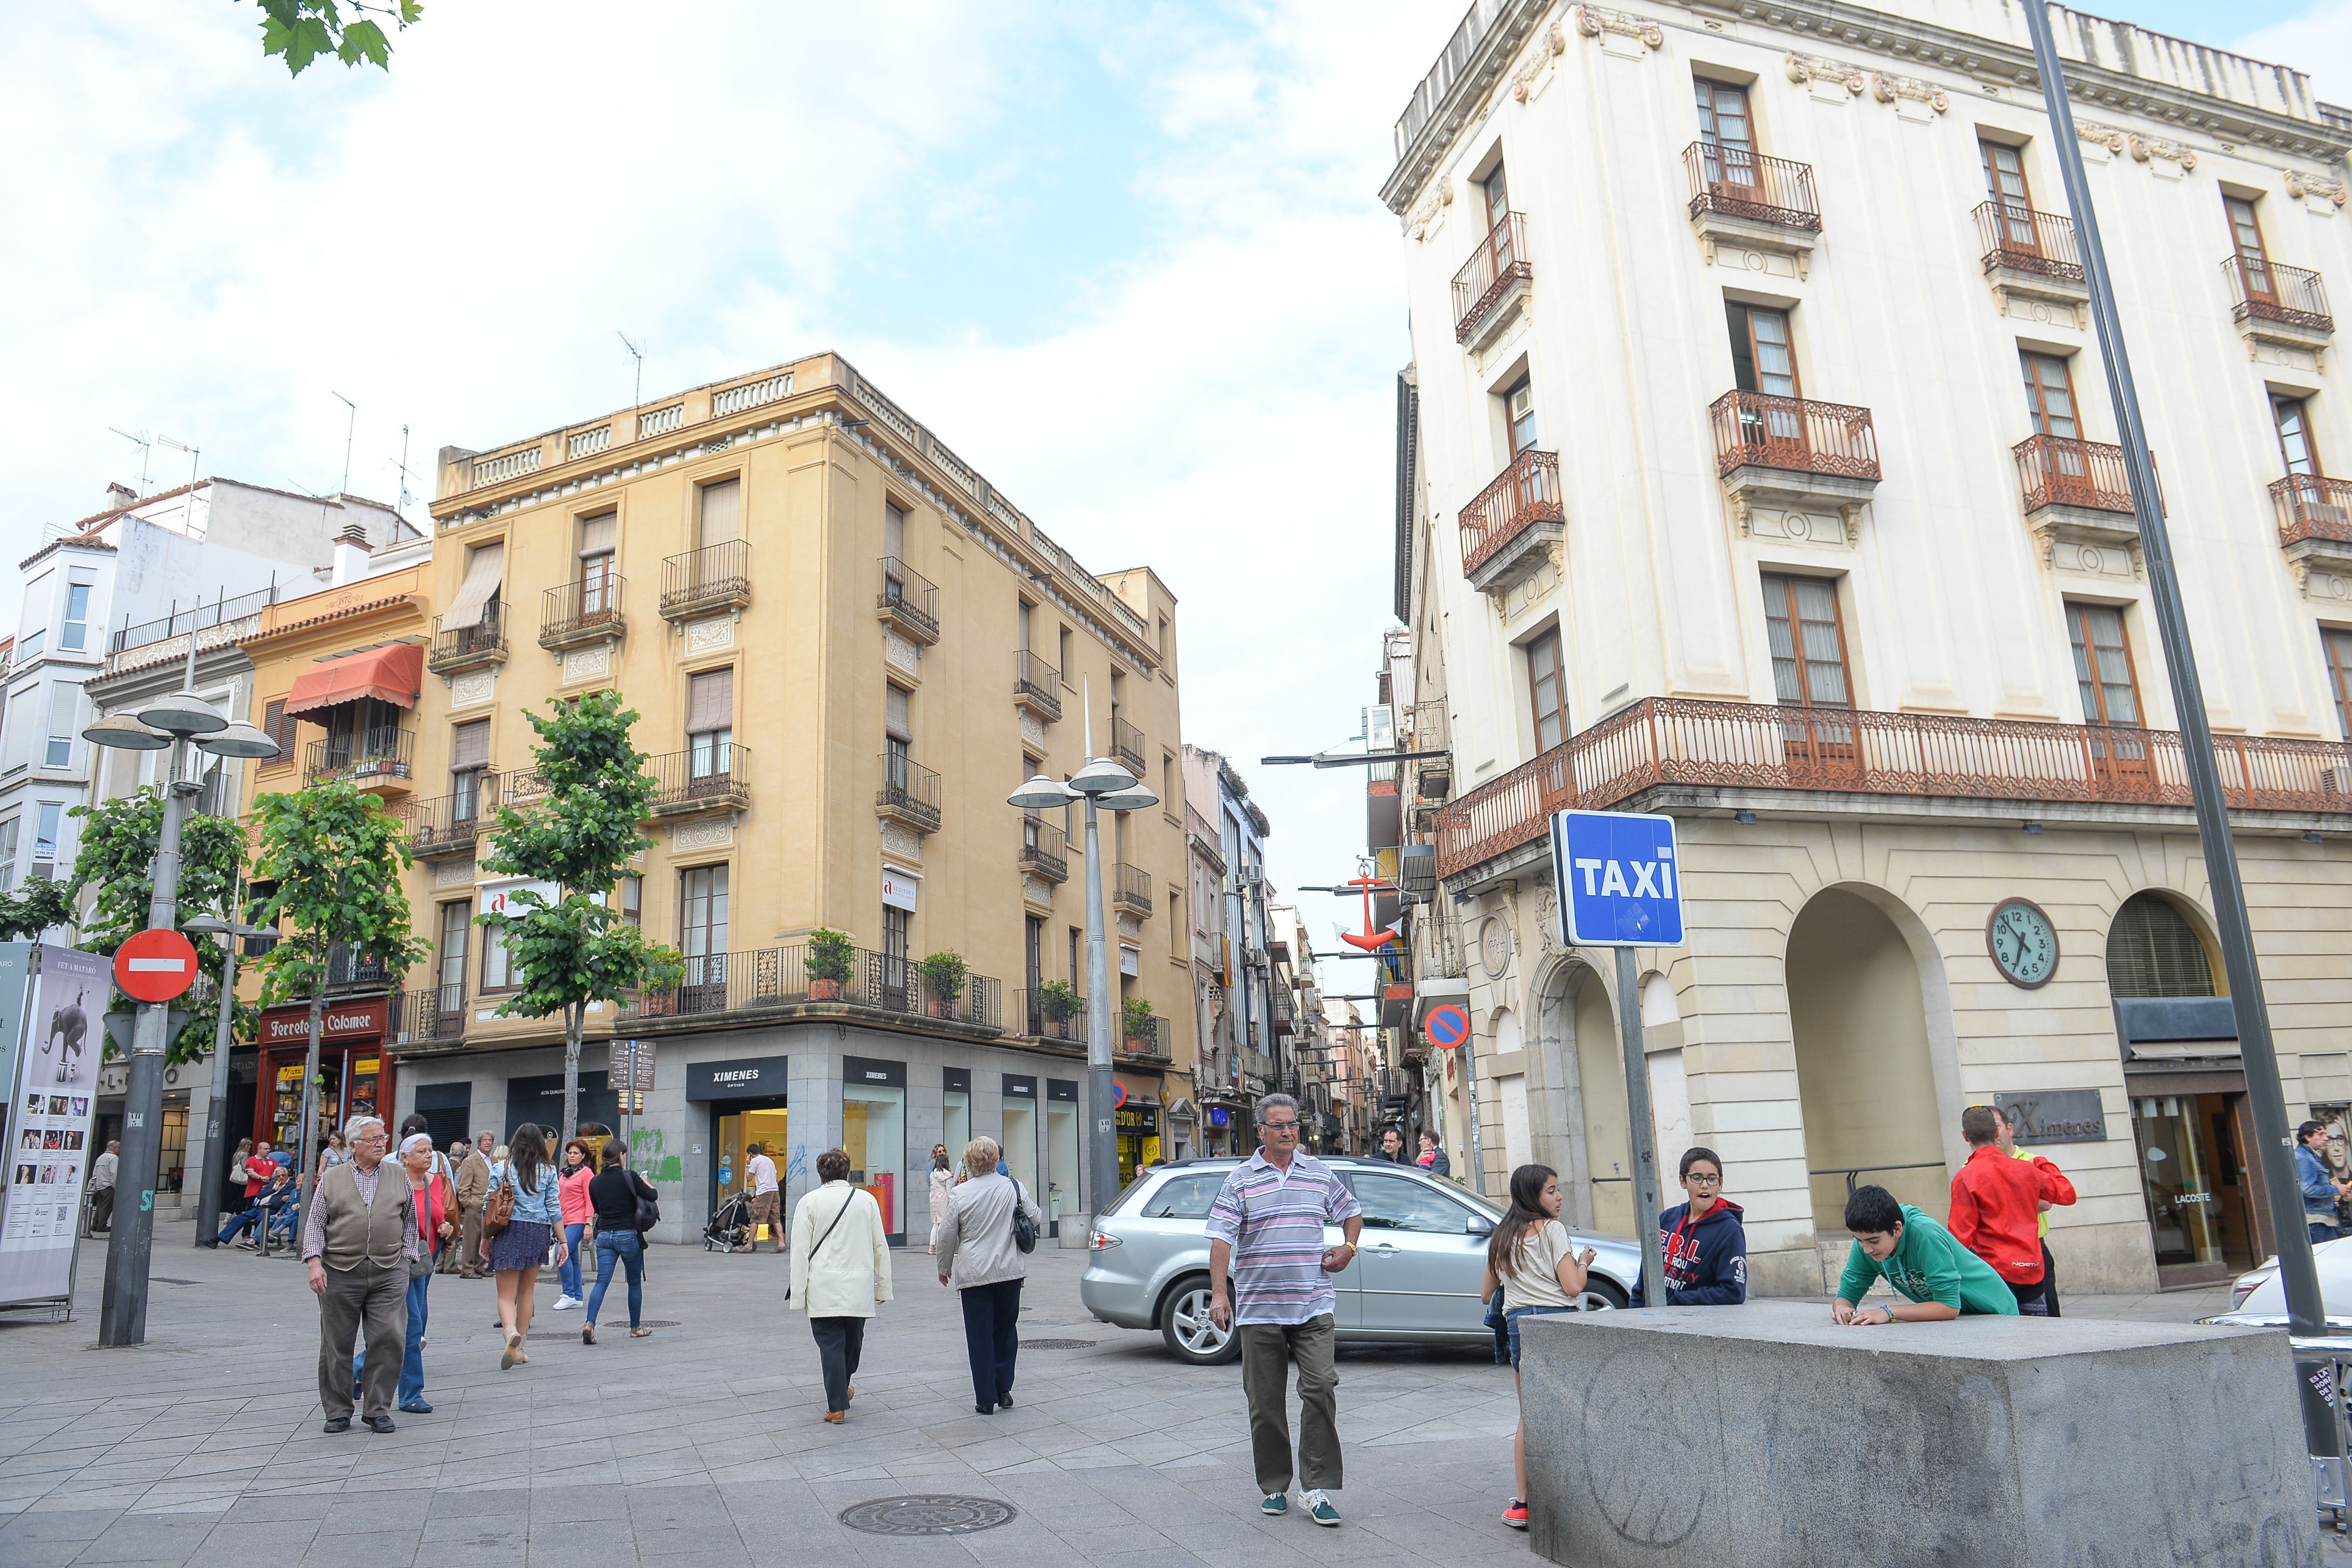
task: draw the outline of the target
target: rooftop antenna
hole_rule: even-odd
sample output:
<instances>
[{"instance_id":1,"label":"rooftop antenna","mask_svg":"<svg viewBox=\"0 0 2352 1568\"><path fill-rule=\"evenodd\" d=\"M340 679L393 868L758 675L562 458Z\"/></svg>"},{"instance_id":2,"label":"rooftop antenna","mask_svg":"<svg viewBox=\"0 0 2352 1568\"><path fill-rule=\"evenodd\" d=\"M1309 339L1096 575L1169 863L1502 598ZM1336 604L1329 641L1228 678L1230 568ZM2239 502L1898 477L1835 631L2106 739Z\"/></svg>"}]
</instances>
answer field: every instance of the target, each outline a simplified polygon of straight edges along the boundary
<instances>
[{"instance_id":1,"label":"rooftop antenna","mask_svg":"<svg viewBox=\"0 0 2352 1568\"><path fill-rule=\"evenodd\" d=\"M405 423L402 426L403 446L400 458L395 466L400 480L394 512L404 520L404 511L411 500L411 492L408 487L409 471L406 465L410 437L410 426Z\"/></svg>"},{"instance_id":2,"label":"rooftop antenna","mask_svg":"<svg viewBox=\"0 0 2352 1568\"><path fill-rule=\"evenodd\" d=\"M200 470L201 449L159 432L152 437L154 445L171 447L191 455L191 478L189 483L192 488L196 483Z\"/></svg>"},{"instance_id":3,"label":"rooftop antenna","mask_svg":"<svg viewBox=\"0 0 2352 1568\"><path fill-rule=\"evenodd\" d=\"M346 453L342 479L338 491L339 495L348 493L348 487L352 437L355 432L356 406L352 402L342 395L331 389L331 395L345 403L348 410Z\"/></svg>"},{"instance_id":4,"label":"rooftop antenna","mask_svg":"<svg viewBox=\"0 0 2352 1568\"><path fill-rule=\"evenodd\" d=\"M149 458L152 452L152 437L146 432L131 432L110 426L110 431L139 447L142 452L142 468L138 493L143 498L149 488Z\"/></svg>"},{"instance_id":5,"label":"rooftop antenna","mask_svg":"<svg viewBox=\"0 0 2352 1568\"><path fill-rule=\"evenodd\" d=\"M616 331L616 335L635 362L635 378L632 408L642 403L642 374L644 353L639 344L631 341L626 335Z\"/></svg>"}]
</instances>

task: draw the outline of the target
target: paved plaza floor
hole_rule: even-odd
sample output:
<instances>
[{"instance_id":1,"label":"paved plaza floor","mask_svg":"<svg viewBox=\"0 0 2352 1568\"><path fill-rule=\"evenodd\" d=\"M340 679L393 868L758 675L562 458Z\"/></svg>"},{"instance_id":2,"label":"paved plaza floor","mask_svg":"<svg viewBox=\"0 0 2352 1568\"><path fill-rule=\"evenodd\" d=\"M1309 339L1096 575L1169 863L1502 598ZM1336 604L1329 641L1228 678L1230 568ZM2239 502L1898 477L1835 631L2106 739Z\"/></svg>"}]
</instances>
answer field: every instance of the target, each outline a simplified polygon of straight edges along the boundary
<instances>
[{"instance_id":1,"label":"paved plaza floor","mask_svg":"<svg viewBox=\"0 0 2352 1568\"><path fill-rule=\"evenodd\" d=\"M656 1334L631 1342L617 1281L594 1349L579 1342L580 1312L552 1313L553 1272L543 1277L530 1363L502 1373L490 1283L436 1279L425 1363L430 1415L398 1415L394 1435L322 1435L315 1391L317 1313L299 1264L192 1248L183 1225L159 1227L148 1344L123 1352L92 1347L104 1248L86 1242L73 1321L0 1317L0 1568L106 1563L293 1568L314 1563L386 1568L661 1563L703 1568L818 1563L875 1568L969 1568L976 1560L1026 1568L1192 1568L1244 1561L1258 1568L1525 1560L1527 1539L1501 1526L1516 1411L1510 1373L1474 1352L1343 1350L1339 1400L1349 1468L1340 1530L1257 1516L1238 1368L1183 1368L1150 1335L1096 1324L1077 1302L1082 1252L1040 1250L1025 1296L1022 1337L1069 1343L1022 1352L1013 1411L974 1415L957 1309L919 1248L895 1255L898 1293L870 1331L850 1422L826 1426L816 1356L804 1320L784 1304L785 1258L655 1248L645 1308ZM936 1492L1009 1502L1012 1521L977 1534L936 1539L857 1533L837 1517L860 1501ZM2215 1309L2210 1296L2070 1301L2081 1314L2184 1319Z\"/></svg>"}]
</instances>

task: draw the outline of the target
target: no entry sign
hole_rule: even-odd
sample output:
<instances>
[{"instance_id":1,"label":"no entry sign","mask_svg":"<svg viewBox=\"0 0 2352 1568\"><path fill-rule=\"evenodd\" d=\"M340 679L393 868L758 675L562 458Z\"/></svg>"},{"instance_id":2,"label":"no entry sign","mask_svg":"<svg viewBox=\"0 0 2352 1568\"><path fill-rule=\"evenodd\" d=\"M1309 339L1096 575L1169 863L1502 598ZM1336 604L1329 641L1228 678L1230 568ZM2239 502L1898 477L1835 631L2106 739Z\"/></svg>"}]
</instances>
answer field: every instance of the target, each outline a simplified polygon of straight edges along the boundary
<instances>
[{"instance_id":1,"label":"no entry sign","mask_svg":"<svg viewBox=\"0 0 2352 1568\"><path fill-rule=\"evenodd\" d=\"M115 982L123 994L143 1003L163 1003L181 996L192 986L196 974L197 956L190 942L175 930L157 929L140 931L122 942L114 959Z\"/></svg>"},{"instance_id":2,"label":"no entry sign","mask_svg":"<svg viewBox=\"0 0 2352 1568\"><path fill-rule=\"evenodd\" d=\"M1468 1038L1470 1028L1468 1015L1463 1007L1449 1004L1432 1008L1423 1022L1423 1033L1432 1044L1442 1049L1451 1050L1460 1046Z\"/></svg>"}]
</instances>

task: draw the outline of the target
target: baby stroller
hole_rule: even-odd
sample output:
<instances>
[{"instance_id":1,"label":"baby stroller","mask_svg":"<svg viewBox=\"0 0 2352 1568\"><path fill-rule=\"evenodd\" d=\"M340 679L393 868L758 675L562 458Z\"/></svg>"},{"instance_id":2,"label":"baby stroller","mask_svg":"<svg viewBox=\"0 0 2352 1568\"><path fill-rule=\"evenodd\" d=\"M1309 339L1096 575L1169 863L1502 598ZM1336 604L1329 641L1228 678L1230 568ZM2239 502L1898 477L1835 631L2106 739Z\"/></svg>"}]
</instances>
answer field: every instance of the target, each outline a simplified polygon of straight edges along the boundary
<instances>
[{"instance_id":1,"label":"baby stroller","mask_svg":"<svg viewBox=\"0 0 2352 1568\"><path fill-rule=\"evenodd\" d=\"M706 1249L726 1253L751 1249L753 1230L751 1221L751 1202L749 1194L740 1192L722 1202L714 1213L706 1227L703 1239Z\"/></svg>"}]
</instances>

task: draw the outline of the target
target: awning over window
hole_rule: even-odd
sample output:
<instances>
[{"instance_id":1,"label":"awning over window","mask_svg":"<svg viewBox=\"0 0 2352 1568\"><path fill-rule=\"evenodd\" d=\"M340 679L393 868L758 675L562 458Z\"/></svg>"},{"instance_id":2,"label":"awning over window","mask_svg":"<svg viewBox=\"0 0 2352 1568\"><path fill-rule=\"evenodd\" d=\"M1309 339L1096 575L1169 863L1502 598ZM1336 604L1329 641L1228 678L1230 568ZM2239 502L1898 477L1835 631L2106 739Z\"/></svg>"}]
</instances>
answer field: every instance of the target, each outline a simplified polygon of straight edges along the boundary
<instances>
[{"instance_id":1,"label":"awning over window","mask_svg":"<svg viewBox=\"0 0 2352 1568\"><path fill-rule=\"evenodd\" d=\"M311 713L365 698L378 699L402 708L415 707L422 680L425 650L418 645L396 644L322 661L297 678L281 710L286 717Z\"/></svg>"},{"instance_id":2,"label":"awning over window","mask_svg":"<svg viewBox=\"0 0 2352 1568\"><path fill-rule=\"evenodd\" d=\"M476 548L467 560L466 572L455 596L441 617L440 626L444 631L474 628L482 623L485 607L499 593L503 574L503 543L493 543Z\"/></svg>"}]
</instances>

